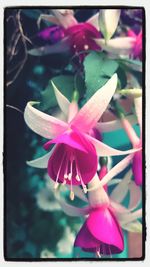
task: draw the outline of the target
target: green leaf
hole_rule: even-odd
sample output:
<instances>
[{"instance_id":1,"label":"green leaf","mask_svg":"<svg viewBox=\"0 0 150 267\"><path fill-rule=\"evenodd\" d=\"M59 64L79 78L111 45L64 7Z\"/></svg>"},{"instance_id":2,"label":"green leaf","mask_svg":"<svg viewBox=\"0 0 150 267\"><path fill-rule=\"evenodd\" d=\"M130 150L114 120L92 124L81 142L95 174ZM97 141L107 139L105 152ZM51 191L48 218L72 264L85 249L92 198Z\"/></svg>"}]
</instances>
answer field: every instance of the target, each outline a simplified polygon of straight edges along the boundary
<instances>
[{"instance_id":1,"label":"green leaf","mask_svg":"<svg viewBox=\"0 0 150 267\"><path fill-rule=\"evenodd\" d=\"M127 69L129 69L140 72L142 71L142 62L138 60L126 59L118 59L117 61L120 65L124 65Z\"/></svg>"},{"instance_id":2,"label":"green leaf","mask_svg":"<svg viewBox=\"0 0 150 267\"><path fill-rule=\"evenodd\" d=\"M81 98L85 91L85 88L83 80L81 76L77 76L76 80L76 84L75 85L74 76L72 75L62 75L54 77L53 76L52 80L55 84L60 92L65 95L68 100L70 101L72 100L73 92L75 89L79 91L79 95ZM50 81L49 82L49 83L45 90L41 93L41 102L39 108L44 111L49 110L49 109L54 107L57 106L57 101L54 92L53 87Z\"/></svg>"},{"instance_id":3,"label":"green leaf","mask_svg":"<svg viewBox=\"0 0 150 267\"><path fill-rule=\"evenodd\" d=\"M127 84L127 78L126 73L123 67L121 66L120 65L117 71L118 78L120 82L120 88L125 88Z\"/></svg>"},{"instance_id":4,"label":"green leaf","mask_svg":"<svg viewBox=\"0 0 150 267\"><path fill-rule=\"evenodd\" d=\"M86 94L86 98L87 100L100 88L105 84L116 71L118 67L118 63L114 60L108 59L104 53L94 52L93 51L85 58L84 62L85 80L87 90Z\"/></svg>"}]
</instances>

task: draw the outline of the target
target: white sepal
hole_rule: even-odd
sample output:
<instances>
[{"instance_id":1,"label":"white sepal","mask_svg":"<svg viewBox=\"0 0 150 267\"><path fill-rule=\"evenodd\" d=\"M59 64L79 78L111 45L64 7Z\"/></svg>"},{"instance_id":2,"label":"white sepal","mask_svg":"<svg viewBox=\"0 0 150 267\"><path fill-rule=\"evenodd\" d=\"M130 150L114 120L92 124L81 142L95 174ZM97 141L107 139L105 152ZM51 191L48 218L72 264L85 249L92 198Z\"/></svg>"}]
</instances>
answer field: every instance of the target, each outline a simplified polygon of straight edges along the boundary
<instances>
[{"instance_id":1,"label":"white sepal","mask_svg":"<svg viewBox=\"0 0 150 267\"><path fill-rule=\"evenodd\" d=\"M100 11L99 18L99 22L100 30L102 33L104 37L106 42L112 37L115 32L117 28L120 16L120 12L122 12L118 9L101 9Z\"/></svg>"}]
</instances>

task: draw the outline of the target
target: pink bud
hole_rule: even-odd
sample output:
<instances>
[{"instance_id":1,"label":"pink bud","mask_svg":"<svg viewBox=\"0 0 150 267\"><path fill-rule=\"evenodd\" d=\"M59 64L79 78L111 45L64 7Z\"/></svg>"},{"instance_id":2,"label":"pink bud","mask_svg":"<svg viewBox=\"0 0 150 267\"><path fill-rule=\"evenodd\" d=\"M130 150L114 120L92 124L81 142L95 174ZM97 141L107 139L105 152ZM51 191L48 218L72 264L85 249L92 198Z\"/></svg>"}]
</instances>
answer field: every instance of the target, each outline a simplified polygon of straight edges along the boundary
<instances>
[{"instance_id":1,"label":"pink bud","mask_svg":"<svg viewBox=\"0 0 150 267\"><path fill-rule=\"evenodd\" d=\"M108 170L106 165L103 165L100 170L99 173L99 178L101 181L106 174L107 174ZM105 185L104 188L107 193L107 185Z\"/></svg>"},{"instance_id":2,"label":"pink bud","mask_svg":"<svg viewBox=\"0 0 150 267\"><path fill-rule=\"evenodd\" d=\"M134 156L133 159L132 166L133 176L134 174L135 183L140 186L141 184L142 186L142 150L138 151L137 151Z\"/></svg>"}]
</instances>

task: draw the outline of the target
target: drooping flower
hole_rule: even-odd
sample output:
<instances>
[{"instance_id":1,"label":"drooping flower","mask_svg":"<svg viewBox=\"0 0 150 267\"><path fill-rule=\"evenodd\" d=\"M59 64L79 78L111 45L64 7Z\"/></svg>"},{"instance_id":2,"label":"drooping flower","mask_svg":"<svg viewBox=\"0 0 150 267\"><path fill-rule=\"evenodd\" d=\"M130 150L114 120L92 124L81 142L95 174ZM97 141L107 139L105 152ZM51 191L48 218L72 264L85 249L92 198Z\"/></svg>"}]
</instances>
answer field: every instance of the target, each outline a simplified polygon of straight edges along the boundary
<instances>
[{"instance_id":1,"label":"drooping flower","mask_svg":"<svg viewBox=\"0 0 150 267\"><path fill-rule=\"evenodd\" d=\"M120 56L125 55L131 56L133 58L137 58L141 60L142 58L142 29L139 34L136 35L131 29L129 30L128 31L126 36L118 36L114 38L110 39L114 33L116 31L120 16L120 10L114 10L116 9L112 10L101 10L100 13L99 24L100 22L100 28L102 32L105 39L101 38L97 39L95 39L95 41L99 47L111 54ZM113 12L113 15L111 19L111 16L111 12ZM110 20L109 18L110 15Z\"/></svg>"},{"instance_id":2,"label":"drooping flower","mask_svg":"<svg viewBox=\"0 0 150 267\"><path fill-rule=\"evenodd\" d=\"M82 54L79 54L80 52L90 50L100 50L99 46L96 43L94 39L95 38L99 38L100 36L100 34L98 30L91 24L87 22L83 23L79 23L68 28L65 32L65 33L68 38L69 39L72 52L76 55L79 55L80 60L83 60L85 55L84 53Z\"/></svg>"},{"instance_id":3,"label":"drooping flower","mask_svg":"<svg viewBox=\"0 0 150 267\"><path fill-rule=\"evenodd\" d=\"M123 155L137 151L137 149L135 149L124 151L117 150L90 136L90 132L96 125L101 116L107 107L115 91L117 83L117 76L115 73L110 80L92 96L86 104L77 112L78 108L75 102L70 103L53 84L56 97L59 105L61 109L68 118L67 122L62 121L40 111L33 107L34 102L29 102L25 108L24 117L27 124L33 131L42 136L51 140L44 145L45 149L49 149L51 144L56 144L52 150L47 154L39 159L28 162L30 166L42 168L48 168L48 172L50 176L56 183L56 189L59 183L66 184L66 183L71 185L71 192L72 190L72 185L82 185L86 193L86 184L90 182L97 170L98 156L104 156Z\"/></svg>"},{"instance_id":4,"label":"drooping flower","mask_svg":"<svg viewBox=\"0 0 150 267\"><path fill-rule=\"evenodd\" d=\"M114 119L109 121L103 122L98 122L96 126L97 130L101 132L101 133L105 132L109 132L111 127L111 131L114 131L122 128L122 125L125 130L130 140L133 147L134 148L139 148L139 150L134 152L131 156L132 168L135 181L137 185L142 185L142 90L138 88L138 95L140 96L136 96L136 89L131 89L127 90L130 92L134 91L133 95L134 97L134 103L136 116L134 115L129 115L125 116L122 112L120 113L118 109L118 116L120 117L119 121L118 119ZM138 122L140 129L140 139L137 135L133 127L133 125L137 124ZM125 111L128 112L132 109L129 108L130 109ZM123 107L125 108L124 104L122 103ZM126 103L126 107L127 105L129 103ZM125 101L128 102L128 101L129 100ZM137 119L134 118L137 117Z\"/></svg>"},{"instance_id":5,"label":"drooping flower","mask_svg":"<svg viewBox=\"0 0 150 267\"><path fill-rule=\"evenodd\" d=\"M82 250L95 253L98 255L108 255L120 253L123 251L124 247L123 234L120 226L117 220L110 207L106 205L103 205L98 208L94 209L91 210L91 211L88 218L80 230L76 238L74 245L82 248Z\"/></svg>"},{"instance_id":6,"label":"drooping flower","mask_svg":"<svg viewBox=\"0 0 150 267\"><path fill-rule=\"evenodd\" d=\"M66 52L71 50L73 54L79 54L79 59L83 60L85 55L87 54L87 50L103 50L109 53L114 56L116 55L120 57L120 56L124 55L133 57L141 60L142 56L142 30L137 36L131 29L127 34L127 36L122 36L111 38L115 32L117 28L119 22L120 14L120 10L110 9L106 9L104 10L100 10L100 13L96 13L95 15L85 22L80 23L74 18L72 10L52 10L54 15L41 15L42 18L55 24L45 29L38 34L42 39L51 41L51 45L46 45L39 48L31 49L28 53L35 56L39 56L55 53ZM101 31L104 37L103 39L101 36ZM136 66L132 66L133 68Z\"/></svg>"},{"instance_id":7,"label":"drooping flower","mask_svg":"<svg viewBox=\"0 0 150 267\"><path fill-rule=\"evenodd\" d=\"M121 121L124 128L134 148L140 148L140 150L134 153L133 152L132 168L135 181L137 185L142 185L142 179L143 181L142 174L142 97L138 97L134 99L135 109L138 120L138 121L140 128L140 139L137 135L135 131L128 120L123 116L121 116Z\"/></svg>"},{"instance_id":8,"label":"drooping flower","mask_svg":"<svg viewBox=\"0 0 150 267\"><path fill-rule=\"evenodd\" d=\"M38 37L46 41L50 41L51 45L44 46L39 48L30 50L28 54L37 55L42 55L66 51L67 50L71 50L73 54L79 55L80 60L84 60L83 59L85 55L84 51L90 50L100 50L99 46L95 42L94 38L100 38L100 33L98 27L98 13L85 22L79 23L74 16L72 10L54 10L53 8L52 13L55 15L44 15L40 17L55 24L55 26L51 26L38 33ZM80 52L84 52L81 55Z\"/></svg>"},{"instance_id":9,"label":"drooping flower","mask_svg":"<svg viewBox=\"0 0 150 267\"><path fill-rule=\"evenodd\" d=\"M141 200L141 192L140 188L136 186L134 182L131 181L132 172L130 170L121 181L118 186L114 189L109 198L107 193L102 186L99 186L100 181L98 176L96 175L90 183L89 186L89 190L92 189L88 195L88 200L86 199L88 205L83 208L78 208L71 205L62 200L60 196L57 198L63 210L67 215L74 216L88 215L84 223L76 237L74 245L81 248L82 250L90 252L94 252L97 256L106 255L116 254L122 252L124 248L124 244L122 228L123 228L129 231L141 231L141 225L136 219L141 217L142 213L141 209L137 211L134 211L139 204ZM124 198L127 194L129 190L130 194L130 200L128 209L121 205L120 203ZM93 191L94 186L97 189ZM80 197L78 192L77 196Z\"/></svg>"}]
</instances>

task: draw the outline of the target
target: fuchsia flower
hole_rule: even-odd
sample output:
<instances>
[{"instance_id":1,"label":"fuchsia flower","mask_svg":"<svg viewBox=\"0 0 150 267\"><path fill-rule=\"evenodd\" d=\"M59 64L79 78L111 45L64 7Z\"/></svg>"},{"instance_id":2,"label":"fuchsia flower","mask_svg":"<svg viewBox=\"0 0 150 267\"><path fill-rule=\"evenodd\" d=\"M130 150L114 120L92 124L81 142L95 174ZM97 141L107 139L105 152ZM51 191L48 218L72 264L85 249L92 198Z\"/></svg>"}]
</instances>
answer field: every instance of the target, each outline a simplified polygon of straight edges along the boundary
<instances>
[{"instance_id":1,"label":"fuchsia flower","mask_svg":"<svg viewBox=\"0 0 150 267\"><path fill-rule=\"evenodd\" d=\"M138 35L136 35L131 29L127 32L127 36L123 36L111 38L115 31L117 27L119 21L120 15L120 11L118 10L109 10L105 9L107 10L102 10L100 13L100 20L99 18L101 30L105 39L100 38L95 39L95 42L104 50L112 54L120 56L123 55L127 55L136 58L142 59L142 29Z\"/></svg>"},{"instance_id":2,"label":"fuchsia flower","mask_svg":"<svg viewBox=\"0 0 150 267\"><path fill-rule=\"evenodd\" d=\"M105 193L103 189L99 189L99 194L102 194L97 199L103 198L104 203L98 203L98 199L95 203L95 195L94 198L94 206L92 196L89 195L89 200L92 206L90 210L89 215L79 232L76 238L74 245L82 248L82 250L90 252L95 252L98 256L103 255L107 255L116 254L122 252L124 248L123 234L119 224L113 212L113 210ZM103 165L100 170L99 178L101 181L107 173L107 166ZM105 185L105 191L107 191L107 187ZM94 179L91 184L95 183ZM91 194L93 193L88 193Z\"/></svg>"},{"instance_id":3,"label":"fuchsia flower","mask_svg":"<svg viewBox=\"0 0 150 267\"><path fill-rule=\"evenodd\" d=\"M77 235L74 245L82 248L82 250L95 253L98 255L108 255L120 253L123 251L124 247L123 233L119 224L109 205L103 205L98 208L92 209L90 210L89 216Z\"/></svg>"},{"instance_id":4,"label":"fuchsia flower","mask_svg":"<svg viewBox=\"0 0 150 267\"><path fill-rule=\"evenodd\" d=\"M55 26L48 27L39 33L38 36L45 40L50 40L52 44L43 46L39 48L31 49L28 53L35 56L44 55L55 53L66 52L71 50L73 54L79 54L80 60L83 60L85 55L87 54L87 50L103 50L113 55L121 56L124 55L128 56L132 56L136 58L142 59L142 31L137 35L131 30L129 30L127 36L123 36L117 37L112 38L112 37L116 30L119 22L120 16L120 10L111 10L105 9L96 14L85 22L80 23L74 18L72 10L52 10L54 15L44 15L40 17L55 24ZM105 39L101 37L100 29L105 38ZM81 53L82 51L86 51L86 53ZM100 24L101 29L98 28ZM134 68L136 66L131 66Z\"/></svg>"},{"instance_id":5,"label":"fuchsia flower","mask_svg":"<svg viewBox=\"0 0 150 267\"><path fill-rule=\"evenodd\" d=\"M99 46L96 43L94 39L95 38L99 38L100 36L100 34L98 30L91 24L87 22L83 23L79 23L68 28L65 32L66 36L68 36L70 43L72 52L75 54L79 54L81 51L92 50L100 50ZM85 54L81 54L83 55L79 55L79 56L81 60L84 59Z\"/></svg>"},{"instance_id":6,"label":"fuchsia flower","mask_svg":"<svg viewBox=\"0 0 150 267\"><path fill-rule=\"evenodd\" d=\"M140 138L139 138L128 120L123 116L121 117L121 121L124 128L134 148L140 148L140 150L134 153L133 152L132 158L133 156L132 164L132 168L135 181L137 185L142 185L142 146L142 97L138 97L134 99L136 115L137 115L138 121L140 128Z\"/></svg>"},{"instance_id":7,"label":"fuchsia flower","mask_svg":"<svg viewBox=\"0 0 150 267\"><path fill-rule=\"evenodd\" d=\"M139 34L135 35L137 34L133 33L135 32L130 29L127 34L128 34L129 37L133 37L134 39L134 45L132 49L132 54L134 58L140 58L138 59L142 60L142 38L143 34L142 33L142 29Z\"/></svg>"},{"instance_id":8,"label":"fuchsia flower","mask_svg":"<svg viewBox=\"0 0 150 267\"><path fill-rule=\"evenodd\" d=\"M113 190L109 198L102 186L97 187L99 182L99 177L96 175L90 183L89 188L88 201L81 193L79 189L75 192L76 195L87 203L89 205L83 208L78 208L71 205L65 202L61 197L57 195L57 198L63 210L67 215L74 216L81 216L88 215L84 223L76 237L74 244L75 247L79 247L83 250L89 252L94 252L98 256L104 255L108 255L120 253L124 250L124 241L122 229L123 228L130 231L133 231L133 225L136 232L136 226L141 230L141 224L136 220L142 216L142 211L141 209L134 211L139 204L141 200L141 192L140 188L135 185L131 180L132 174L130 170L121 181L117 187ZM122 206L120 203L124 198L129 191L130 193L130 201L128 209ZM93 189L96 185L97 189L93 191L92 187Z\"/></svg>"},{"instance_id":9,"label":"fuchsia flower","mask_svg":"<svg viewBox=\"0 0 150 267\"><path fill-rule=\"evenodd\" d=\"M82 185L85 191L87 190L86 186L96 173L98 161L98 156L104 156L123 155L137 151L139 149L133 149L125 151L116 150L100 141L90 135L91 130L96 127L98 121L107 107L115 91L117 83L117 76L115 73L110 80L92 96L86 104L79 111L76 103L74 102L70 103L59 91L53 83L55 93L59 106L66 116L67 122L62 121L56 118L42 112L33 107L34 102L29 102L25 108L24 117L27 124L33 131L42 136L51 140L44 145L45 149L49 149L51 144L55 144L54 148L46 155L38 159L28 162L30 166L42 168L48 168L48 172L51 179L55 180L55 187L57 188L58 184L70 184L72 193L72 185ZM131 159L128 157L127 161Z\"/></svg>"},{"instance_id":10,"label":"fuchsia flower","mask_svg":"<svg viewBox=\"0 0 150 267\"><path fill-rule=\"evenodd\" d=\"M51 22L55 24L55 26L51 26L38 33L39 37L45 40L47 40L56 45L49 45L37 49L33 49L29 51L30 54L35 55L43 55L52 53L56 52L63 52L70 49L73 54L77 54L83 51L92 50L99 50L99 47L94 40L94 38L100 38L100 33L98 27L98 14L97 14L85 22L80 23L74 18L72 10L51 10L54 15L44 15L40 17ZM79 55L80 60L84 60L83 59L85 55L84 53Z\"/></svg>"}]
</instances>

